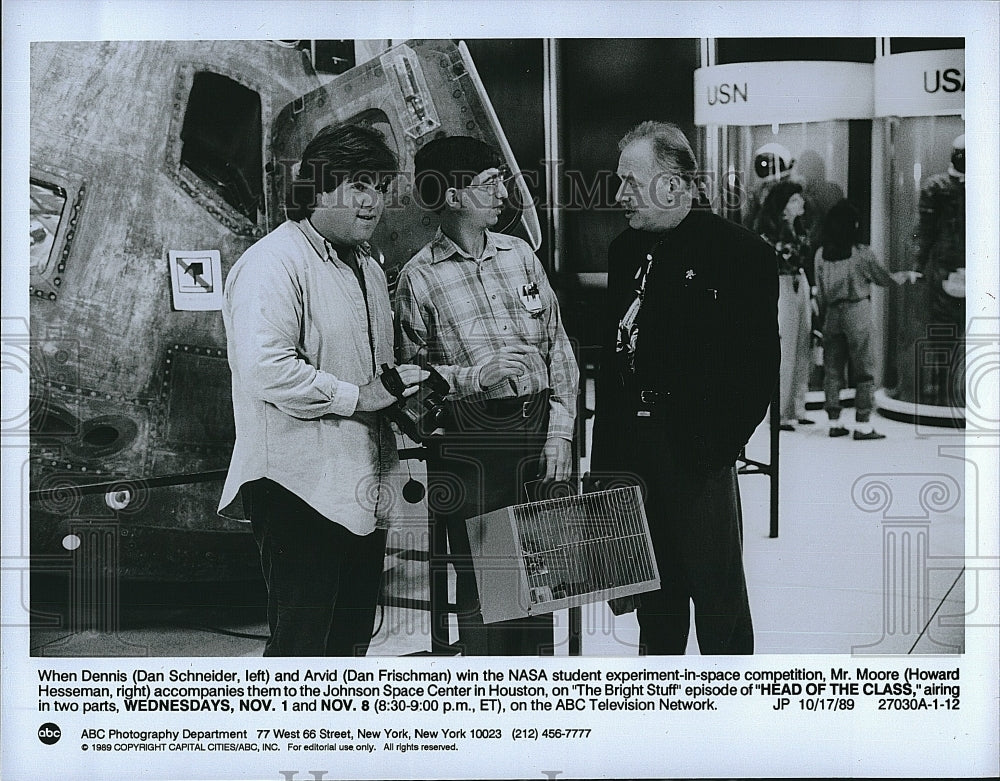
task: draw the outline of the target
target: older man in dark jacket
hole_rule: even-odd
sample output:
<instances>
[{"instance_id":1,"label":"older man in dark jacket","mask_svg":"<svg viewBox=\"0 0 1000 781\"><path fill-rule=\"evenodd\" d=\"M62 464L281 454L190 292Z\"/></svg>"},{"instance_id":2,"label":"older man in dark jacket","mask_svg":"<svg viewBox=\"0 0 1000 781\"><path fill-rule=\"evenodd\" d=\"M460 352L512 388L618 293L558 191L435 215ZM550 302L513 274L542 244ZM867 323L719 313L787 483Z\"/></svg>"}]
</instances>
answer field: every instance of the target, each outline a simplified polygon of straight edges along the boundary
<instances>
[{"instance_id":1,"label":"older man in dark jacket","mask_svg":"<svg viewBox=\"0 0 1000 781\"><path fill-rule=\"evenodd\" d=\"M615 199L624 207L629 226L609 248L608 299L591 464L595 477L637 479L642 487L661 579L661 590L641 595L638 609L641 651L648 654L683 654L688 643L690 602L694 604L697 636L701 653L752 654L753 631L742 561L742 528L735 460L766 412L779 370L776 261L773 248L748 231L696 206L696 164L689 142L675 125L646 121L621 139L618 175L622 182Z\"/></svg>"}]
</instances>

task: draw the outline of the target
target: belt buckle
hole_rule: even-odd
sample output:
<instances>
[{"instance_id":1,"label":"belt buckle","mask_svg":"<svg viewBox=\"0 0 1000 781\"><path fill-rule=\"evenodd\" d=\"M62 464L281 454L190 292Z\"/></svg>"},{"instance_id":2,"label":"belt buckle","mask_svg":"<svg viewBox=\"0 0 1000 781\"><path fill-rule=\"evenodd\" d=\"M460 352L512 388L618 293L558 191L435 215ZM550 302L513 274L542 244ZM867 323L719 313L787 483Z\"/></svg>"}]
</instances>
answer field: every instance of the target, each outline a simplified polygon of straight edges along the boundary
<instances>
[{"instance_id":1,"label":"belt buckle","mask_svg":"<svg viewBox=\"0 0 1000 781\"><path fill-rule=\"evenodd\" d=\"M642 404L648 405L652 405L656 403L658 399L659 393L655 391L644 390L640 392L640 400Z\"/></svg>"},{"instance_id":2,"label":"belt buckle","mask_svg":"<svg viewBox=\"0 0 1000 781\"><path fill-rule=\"evenodd\" d=\"M526 419L530 417L530 410L531 402L529 401L522 402L521 414L522 418Z\"/></svg>"}]
</instances>

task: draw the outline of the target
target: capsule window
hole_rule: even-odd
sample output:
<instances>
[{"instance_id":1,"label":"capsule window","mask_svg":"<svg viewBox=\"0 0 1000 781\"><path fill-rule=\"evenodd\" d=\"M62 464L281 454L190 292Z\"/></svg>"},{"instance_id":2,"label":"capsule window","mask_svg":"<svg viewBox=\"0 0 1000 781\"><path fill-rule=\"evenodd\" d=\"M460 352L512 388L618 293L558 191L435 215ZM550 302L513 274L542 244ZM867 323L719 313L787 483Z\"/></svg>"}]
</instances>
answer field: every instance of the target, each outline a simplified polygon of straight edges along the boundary
<instances>
[{"instance_id":1,"label":"capsule window","mask_svg":"<svg viewBox=\"0 0 1000 781\"><path fill-rule=\"evenodd\" d=\"M81 438L84 444L96 448L104 449L113 446L118 440L121 435L119 431L116 427L108 425L98 425L88 430Z\"/></svg>"},{"instance_id":2,"label":"capsule window","mask_svg":"<svg viewBox=\"0 0 1000 781\"><path fill-rule=\"evenodd\" d=\"M135 421L121 415L103 415L85 421L80 428L79 437L69 445L69 451L76 458L86 460L111 456L128 448L135 440L138 434L138 427Z\"/></svg>"},{"instance_id":3,"label":"capsule window","mask_svg":"<svg viewBox=\"0 0 1000 781\"><path fill-rule=\"evenodd\" d=\"M316 71L320 73L331 74L341 74L354 67L356 63L355 42L351 40L341 39L337 40L310 40L310 58Z\"/></svg>"},{"instance_id":4,"label":"capsule window","mask_svg":"<svg viewBox=\"0 0 1000 781\"><path fill-rule=\"evenodd\" d=\"M263 207L262 158L262 119L261 100L258 93L225 76L210 72L197 72L194 77L181 132L181 164L194 173L228 203L255 224Z\"/></svg>"},{"instance_id":5,"label":"capsule window","mask_svg":"<svg viewBox=\"0 0 1000 781\"><path fill-rule=\"evenodd\" d=\"M64 188L34 179L30 179L30 269L37 274L44 274L50 269L52 258L52 251L67 202L67 194Z\"/></svg>"},{"instance_id":6,"label":"capsule window","mask_svg":"<svg viewBox=\"0 0 1000 781\"><path fill-rule=\"evenodd\" d=\"M29 402L29 424L32 441L43 441L47 442L56 441L76 436L79 428L79 424L74 415L67 410L40 397L31 396Z\"/></svg>"}]
</instances>

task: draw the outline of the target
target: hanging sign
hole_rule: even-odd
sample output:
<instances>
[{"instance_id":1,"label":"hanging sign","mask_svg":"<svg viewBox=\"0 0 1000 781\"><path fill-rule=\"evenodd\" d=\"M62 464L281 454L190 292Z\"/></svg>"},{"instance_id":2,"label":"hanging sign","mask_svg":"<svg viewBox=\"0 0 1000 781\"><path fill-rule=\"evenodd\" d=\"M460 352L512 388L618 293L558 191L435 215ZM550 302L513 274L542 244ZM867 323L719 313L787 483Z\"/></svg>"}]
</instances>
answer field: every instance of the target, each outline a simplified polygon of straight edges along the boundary
<instances>
[{"instance_id":1,"label":"hanging sign","mask_svg":"<svg viewBox=\"0 0 1000 781\"><path fill-rule=\"evenodd\" d=\"M891 55L877 59L875 63L875 116L938 116L963 114L965 107L965 66L963 49L911 52Z\"/></svg>"},{"instance_id":2,"label":"hanging sign","mask_svg":"<svg viewBox=\"0 0 1000 781\"><path fill-rule=\"evenodd\" d=\"M695 124L700 125L741 125L746 126L825 121L841 119L864 119L873 117L873 65L862 63L813 61L783 61L772 62L736 63L700 68L694 72L695 98Z\"/></svg>"},{"instance_id":3,"label":"hanging sign","mask_svg":"<svg viewBox=\"0 0 1000 781\"><path fill-rule=\"evenodd\" d=\"M187 251L169 250L168 255L172 288L173 308L178 311L205 311L222 310L222 287L221 258L219 250L197 250Z\"/></svg>"}]
</instances>

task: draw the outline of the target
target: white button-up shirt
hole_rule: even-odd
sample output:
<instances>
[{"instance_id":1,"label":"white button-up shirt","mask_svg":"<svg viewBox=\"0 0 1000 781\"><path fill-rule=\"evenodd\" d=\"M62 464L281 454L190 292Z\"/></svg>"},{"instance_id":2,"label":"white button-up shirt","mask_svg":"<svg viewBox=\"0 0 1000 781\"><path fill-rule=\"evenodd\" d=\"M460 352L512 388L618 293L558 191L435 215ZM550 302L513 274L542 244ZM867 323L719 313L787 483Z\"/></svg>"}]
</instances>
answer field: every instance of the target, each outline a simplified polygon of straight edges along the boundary
<instances>
[{"instance_id":1,"label":"white button-up shirt","mask_svg":"<svg viewBox=\"0 0 1000 781\"><path fill-rule=\"evenodd\" d=\"M359 250L358 260L366 281L367 301L354 272L307 222L286 222L248 249L230 271L225 283L223 314L232 379L236 442L219 509L221 515L246 520L238 490L245 483L265 476L285 487L326 517L361 536L389 523L398 494L397 442L387 419L382 413L356 411L359 388L374 379L381 363L393 364L393 332L391 308L383 271L372 257Z\"/></svg>"}]
</instances>

